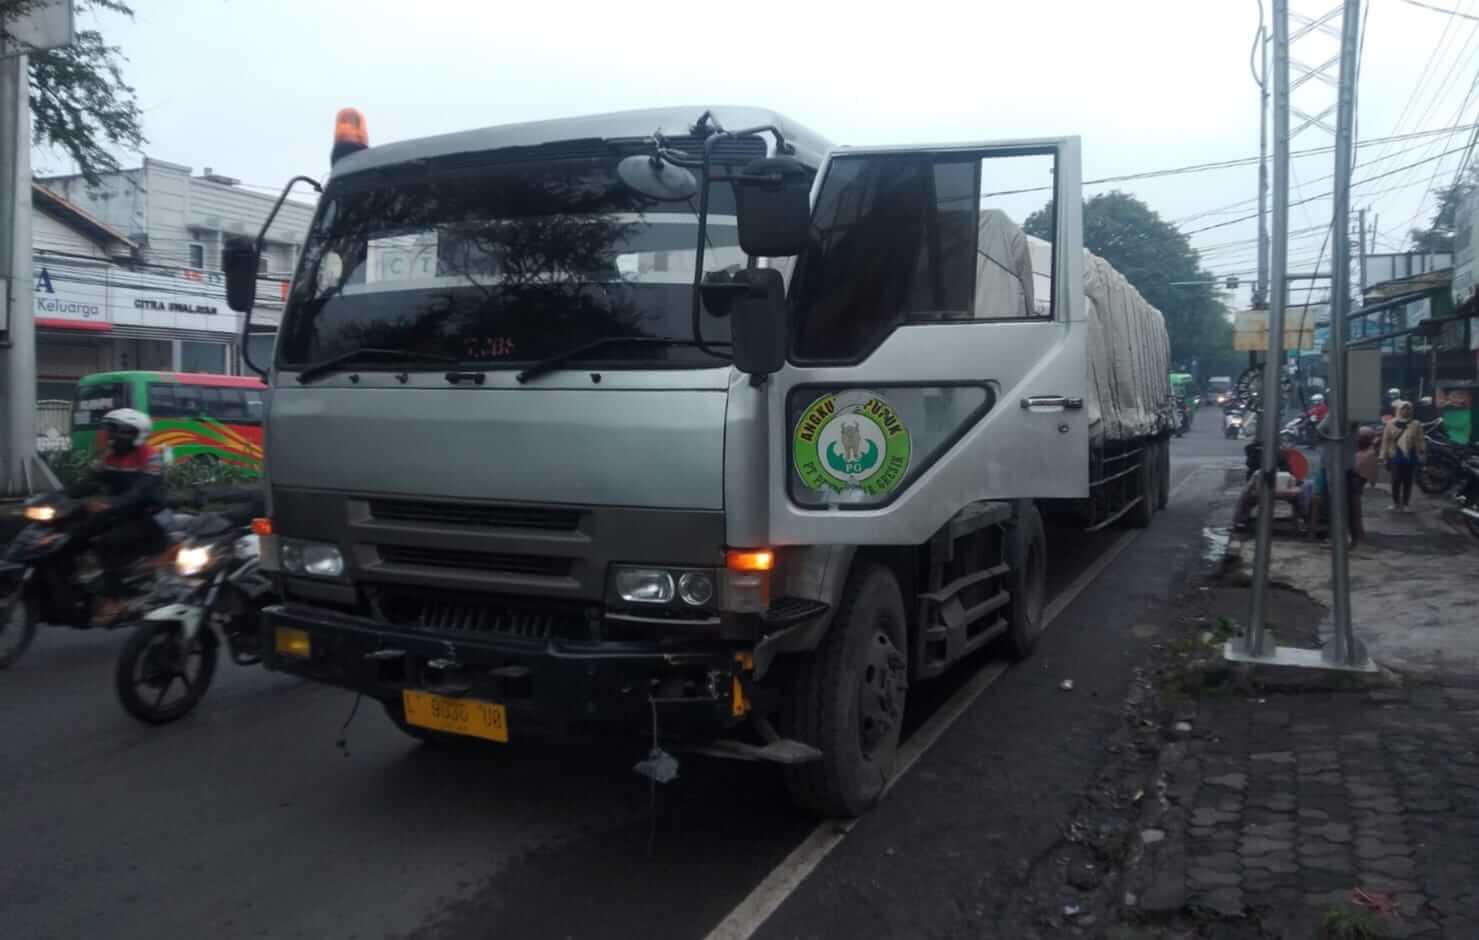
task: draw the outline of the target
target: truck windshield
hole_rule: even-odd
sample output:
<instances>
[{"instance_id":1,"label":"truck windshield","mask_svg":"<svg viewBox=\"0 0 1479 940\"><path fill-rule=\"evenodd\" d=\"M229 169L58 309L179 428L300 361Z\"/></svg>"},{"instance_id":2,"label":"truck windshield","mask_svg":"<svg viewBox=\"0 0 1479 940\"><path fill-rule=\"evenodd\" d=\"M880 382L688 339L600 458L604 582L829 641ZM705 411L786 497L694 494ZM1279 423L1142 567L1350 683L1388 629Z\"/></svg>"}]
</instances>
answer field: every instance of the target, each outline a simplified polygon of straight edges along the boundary
<instances>
[{"instance_id":1,"label":"truck windshield","mask_svg":"<svg viewBox=\"0 0 1479 940\"><path fill-rule=\"evenodd\" d=\"M403 169L361 172L331 184L305 244L303 262L285 313L277 362L290 370L366 347L448 357L462 363L499 367L528 363L607 336L690 340L698 199L661 203L633 192L619 181L614 170L622 152L606 157L525 162L490 162L480 166L407 164ZM742 268L747 260L738 243L732 191L728 183L713 183L704 264L705 271ZM652 343L612 343L608 352L582 360L638 366L703 366L718 360L692 347ZM728 321L704 313L704 338L717 343L728 339Z\"/></svg>"}]
</instances>

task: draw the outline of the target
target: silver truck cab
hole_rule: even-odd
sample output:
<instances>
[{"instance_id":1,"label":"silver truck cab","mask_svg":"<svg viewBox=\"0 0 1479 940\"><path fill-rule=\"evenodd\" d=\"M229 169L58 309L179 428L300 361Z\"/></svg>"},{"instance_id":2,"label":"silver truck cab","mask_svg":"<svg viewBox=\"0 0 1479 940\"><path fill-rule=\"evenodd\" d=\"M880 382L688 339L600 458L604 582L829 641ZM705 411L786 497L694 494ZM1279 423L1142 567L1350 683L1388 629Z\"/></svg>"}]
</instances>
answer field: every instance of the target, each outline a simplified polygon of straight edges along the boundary
<instances>
[{"instance_id":1,"label":"silver truck cab","mask_svg":"<svg viewBox=\"0 0 1479 940\"><path fill-rule=\"evenodd\" d=\"M1090 490L1082 290L1083 262L1077 138L889 148L838 148L781 115L755 109L690 107L648 110L483 129L374 147L338 147L287 302L271 366L265 448L271 507L263 553L283 596L264 618L267 666L375 696L401 728L430 741L457 733L506 742L545 729L614 722L714 752L784 763L797 801L826 813L858 813L877 799L892 769L906 689L990 641L1025 656L1040 629L1046 548L1037 501L1085 499ZM811 199L794 258L748 254L746 187L778 157ZM764 371L743 371L731 360L757 330L774 332L785 352ZM775 295L728 309L745 272L759 270ZM1050 247L1036 267L1019 228L1028 225Z\"/></svg>"}]
</instances>

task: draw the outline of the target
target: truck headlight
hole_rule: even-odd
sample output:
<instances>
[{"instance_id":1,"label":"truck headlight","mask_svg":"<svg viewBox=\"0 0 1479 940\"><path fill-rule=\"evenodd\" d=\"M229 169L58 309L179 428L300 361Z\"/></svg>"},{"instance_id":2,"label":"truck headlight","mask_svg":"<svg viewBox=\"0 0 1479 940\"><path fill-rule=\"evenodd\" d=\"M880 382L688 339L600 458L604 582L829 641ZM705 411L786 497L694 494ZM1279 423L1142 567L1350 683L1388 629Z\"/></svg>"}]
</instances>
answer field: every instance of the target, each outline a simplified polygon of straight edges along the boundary
<instances>
[{"instance_id":1,"label":"truck headlight","mask_svg":"<svg viewBox=\"0 0 1479 940\"><path fill-rule=\"evenodd\" d=\"M713 577L706 572L691 571L681 575L678 582L678 594L684 603L693 607L706 607L712 602L715 593Z\"/></svg>"},{"instance_id":2,"label":"truck headlight","mask_svg":"<svg viewBox=\"0 0 1479 940\"><path fill-rule=\"evenodd\" d=\"M282 568L289 573L322 577L337 577L343 574L344 568L343 556L338 547L331 544L283 539L280 548L280 559Z\"/></svg>"},{"instance_id":3,"label":"truck headlight","mask_svg":"<svg viewBox=\"0 0 1479 940\"><path fill-rule=\"evenodd\" d=\"M209 564L211 556L210 547L202 545L181 548L177 554L175 565L177 574L183 577L190 577L200 574Z\"/></svg>"},{"instance_id":4,"label":"truck headlight","mask_svg":"<svg viewBox=\"0 0 1479 940\"><path fill-rule=\"evenodd\" d=\"M608 598L612 603L663 606L678 609L714 609L717 605L719 590L716 574L713 569L677 567L671 568L630 565L615 565L610 568L608 584Z\"/></svg>"},{"instance_id":5,"label":"truck headlight","mask_svg":"<svg viewBox=\"0 0 1479 940\"><path fill-rule=\"evenodd\" d=\"M660 569L638 568L616 569L613 581L616 594L622 600L630 603L649 604L669 604L675 596L675 581L671 573Z\"/></svg>"}]
</instances>

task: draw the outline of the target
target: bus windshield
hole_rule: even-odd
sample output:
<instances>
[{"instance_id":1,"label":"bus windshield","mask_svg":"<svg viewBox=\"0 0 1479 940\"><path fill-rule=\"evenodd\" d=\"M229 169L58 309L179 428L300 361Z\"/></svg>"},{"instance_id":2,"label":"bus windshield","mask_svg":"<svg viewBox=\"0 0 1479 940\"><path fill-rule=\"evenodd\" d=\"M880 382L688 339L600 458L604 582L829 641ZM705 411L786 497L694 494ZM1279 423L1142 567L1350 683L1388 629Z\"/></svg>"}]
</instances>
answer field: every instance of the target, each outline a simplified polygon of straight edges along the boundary
<instances>
[{"instance_id":1,"label":"bus windshield","mask_svg":"<svg viewBox=\"0 0 1479 940\"><path fill-rule=\"evenodd\" d=\"M691 309L698 216L696 199L659 203L625 187L614 172L621 153L608 156L538 161L412 165L352 175L331 183L305 244L303 264L291 295L277 348L279 365L290 370L368 347L448 358L470 365L501 367L530 362L605 337L648 337L684 341L692 338ZM740 269L748 260L739 247L731 185L712 183L704 270ZM717 360L691 347L656 344L614 344L595 361L675 365L713 365ZM703 314L704 339L717 343L728 339L727 320Z\"/></svg>"}]
</instances>

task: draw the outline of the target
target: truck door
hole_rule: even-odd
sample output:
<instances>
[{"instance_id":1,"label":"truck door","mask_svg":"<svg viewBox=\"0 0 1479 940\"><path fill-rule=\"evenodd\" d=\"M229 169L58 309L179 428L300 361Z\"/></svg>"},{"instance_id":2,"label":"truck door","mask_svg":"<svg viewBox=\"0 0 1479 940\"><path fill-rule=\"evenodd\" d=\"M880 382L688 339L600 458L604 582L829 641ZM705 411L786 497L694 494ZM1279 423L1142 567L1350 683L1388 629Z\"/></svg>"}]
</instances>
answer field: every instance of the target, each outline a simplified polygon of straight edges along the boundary
<instances>
[{"instance_id":1,"label":"truck door","mask_svg":"<svg viewBox=\"0 0 1479 940\"><path fill-rule=\"evenodd\" d=\"M1088 496L1089 420L1079 139L1075 137L1034 141L834 151L823 164L814 188L811 242L795 262L789 287L789 364L768 382L770 538L774 544L921 544L965 504L986 499L1079 498Z\"/></svg>"}]
</instances>

